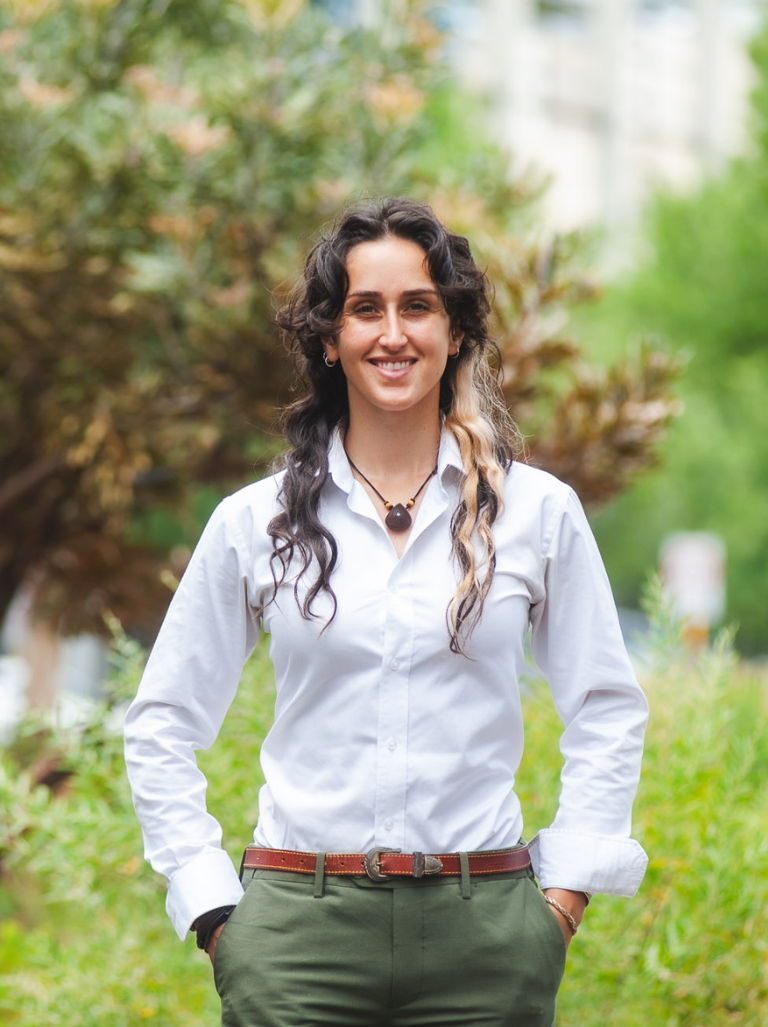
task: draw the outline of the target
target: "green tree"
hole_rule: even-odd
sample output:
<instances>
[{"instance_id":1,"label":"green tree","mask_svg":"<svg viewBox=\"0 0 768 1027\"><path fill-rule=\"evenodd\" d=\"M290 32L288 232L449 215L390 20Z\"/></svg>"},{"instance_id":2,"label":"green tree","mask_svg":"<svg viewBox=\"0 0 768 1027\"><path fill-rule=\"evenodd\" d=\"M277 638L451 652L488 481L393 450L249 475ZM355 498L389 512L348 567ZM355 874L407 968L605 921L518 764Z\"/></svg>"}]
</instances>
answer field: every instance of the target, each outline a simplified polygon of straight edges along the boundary
<instances>
[{"instance_id":1,"label":"green tree","mask_svg":"<svg viewBox=\"0 0 768 1027\"><path fill-rule=\"evenodd\" d=\"M38 609L68 630L99 627L105 608L149 636L169 597L159 573L202 484L218 494L261 472L276 450L275 411L285 394L289 370L276 342L272 308L310 243L313 231L350 196L407 192L433 200L440 213L475 241L498 286L497 314L510 402L525 426L537 426L532 455L580 487L586 500L605 499L651 457L651 448L673 410L667 396L673 365L651 353L600 378L582 367L577 350L565 335L565 312L589 294L569 240L537 241L533 234L535 189L527 182L509 182L505 159L472 124L440 59L440 37L417 3L379 34L359 29L343 31L302 0L67 0L39 6L18 1L0 12L0 618L22 581L33 579Z\"/></svg>"},{"instance_id":2,"label":"green tree","mask_svg":"<svg viewBox=\"0 0 768 1027\"><path fill-rule=\"evenodd\" d=\"M753 98L753 144L749 156L733 162L722 176L706 183L693 197L661 196L650 209L646 231L649 256L629 278L607 292L604 301L586 314L586 333L603 337L607 351L615 351L615 343L640 330L665 336L686 355L688 367L679 393L686 412L661 448L662 470L646 478L598 515L595 526L620 598L633 602L648 567L654 565L663 535L676 530L711 530L724 537L728 556L728 619L739 623L739 645L746 651L765 651L768 639L765 611L768 604L768 293L765 270L768 265L768 34L765 30L754 43L753 54L759 78Z\"/></svg>"}]
</instances>

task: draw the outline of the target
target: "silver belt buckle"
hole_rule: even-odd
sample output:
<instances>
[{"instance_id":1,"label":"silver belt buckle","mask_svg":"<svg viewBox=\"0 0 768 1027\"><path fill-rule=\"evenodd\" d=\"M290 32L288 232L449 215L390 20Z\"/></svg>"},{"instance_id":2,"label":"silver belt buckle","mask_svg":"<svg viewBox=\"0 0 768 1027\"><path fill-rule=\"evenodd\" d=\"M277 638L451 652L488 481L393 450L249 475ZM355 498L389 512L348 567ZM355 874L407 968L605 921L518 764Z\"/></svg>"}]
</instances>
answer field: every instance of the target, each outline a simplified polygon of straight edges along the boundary
<instances>
[{"instance_id":1,"label":"silver belt buckle","mask_svg":"<svg viewBox=\"0 0 768 1027\"><path fill-rule=\"evenodd\" d=\"M389 876L382 873L380 859L382 853L399 853L403 850L400 848L383 848L373 848L365 855L363 863L365 871L369 878L374 881L384 881L389 879Z\"/></svg>"}]
</instances>

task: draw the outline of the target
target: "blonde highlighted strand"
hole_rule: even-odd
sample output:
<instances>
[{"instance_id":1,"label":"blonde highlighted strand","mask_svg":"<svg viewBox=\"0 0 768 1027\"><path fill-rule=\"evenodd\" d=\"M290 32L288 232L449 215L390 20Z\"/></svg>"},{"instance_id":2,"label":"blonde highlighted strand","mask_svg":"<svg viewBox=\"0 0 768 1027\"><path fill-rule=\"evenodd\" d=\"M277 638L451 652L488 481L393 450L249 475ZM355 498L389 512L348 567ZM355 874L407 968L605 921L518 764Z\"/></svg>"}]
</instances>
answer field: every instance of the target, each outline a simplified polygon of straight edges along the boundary
<instances>
[{"instance_id":1,"label":"blonde highlighted strand","mask_svg":"<svg viewBox=\"0 0 768 1027\"><path fill-rule=\"evenodd\" d=\"M458 444L464 469L461 499L451 523L452 547L462 578L448 608L446 616L452 652L466 656L465 646L481 617L485 601L492 584L496 563L496 550L492 527L503 508L504 485L512 460L524 451L523 440L506 407L496 376L488 364L485 353L477 350L457 366L453 384L453 400L445 417L445 426L454 436Z\"/></svg>"}]
</instances>

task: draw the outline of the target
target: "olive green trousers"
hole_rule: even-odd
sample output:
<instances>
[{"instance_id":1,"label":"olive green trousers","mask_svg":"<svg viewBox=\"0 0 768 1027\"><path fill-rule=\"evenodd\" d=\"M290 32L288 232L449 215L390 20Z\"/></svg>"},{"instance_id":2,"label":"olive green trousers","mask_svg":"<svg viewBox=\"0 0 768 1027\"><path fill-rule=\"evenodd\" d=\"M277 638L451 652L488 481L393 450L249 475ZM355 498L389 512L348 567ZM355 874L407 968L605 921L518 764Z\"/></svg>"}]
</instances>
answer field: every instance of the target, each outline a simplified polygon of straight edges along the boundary
<instances>
[{"instance_id":1,"label":"olive green trousers","mask_svg":"<svg viewBox=\"0 0 768 1027\"><path fill-rule=\"evenodd\" d=\"M556 995L564 971L566 947L560 924L546 904L529 870L479 877L402 879L374 882L368 879L327 876L322 880L288 872L249 870L244 873L245 894L220 934L215 954L214 979L221 999L223 1027L459 1027L553 1027Z\"/></svg>"}]
</instances>

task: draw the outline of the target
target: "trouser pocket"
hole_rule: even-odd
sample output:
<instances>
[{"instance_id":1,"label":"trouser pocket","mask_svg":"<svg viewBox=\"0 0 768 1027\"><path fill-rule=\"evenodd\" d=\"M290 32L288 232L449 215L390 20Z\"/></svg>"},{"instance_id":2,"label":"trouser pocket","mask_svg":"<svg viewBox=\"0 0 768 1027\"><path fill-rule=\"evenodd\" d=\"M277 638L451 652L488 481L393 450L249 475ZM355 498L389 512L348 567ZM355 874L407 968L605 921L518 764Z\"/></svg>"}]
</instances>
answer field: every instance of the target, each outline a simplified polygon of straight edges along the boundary
<instances>
[{"instance_id":1,"label":"trouser pocket","mask_svg":"<svg viewBox=\"0 0 768 1027\"><path fill-rule=\"evenodd\" d=\"M254 871L246 870L242 876L242 883L245 891L243 895L225 923L217 941L213 962L213 969L214 983L218 992L221 996L225 980L225 968L228 960L230 945L234 935L235 945L242 942L243 932L243 923L247 924L250 916L248 899L252 889ZM255 891L251 898L255 898Z\"/></svg>"}]
</instances>

